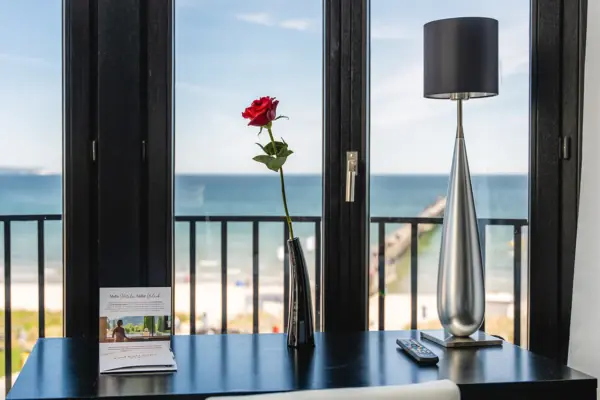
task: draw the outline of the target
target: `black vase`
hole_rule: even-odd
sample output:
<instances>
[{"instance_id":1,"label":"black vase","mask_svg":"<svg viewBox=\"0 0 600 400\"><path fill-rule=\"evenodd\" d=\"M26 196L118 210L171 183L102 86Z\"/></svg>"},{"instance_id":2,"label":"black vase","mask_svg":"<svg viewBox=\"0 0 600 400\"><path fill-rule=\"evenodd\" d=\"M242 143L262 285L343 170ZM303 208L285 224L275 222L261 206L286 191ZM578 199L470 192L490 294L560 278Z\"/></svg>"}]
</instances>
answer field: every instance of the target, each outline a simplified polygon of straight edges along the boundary
<instances>
[{"instance_id":1,"label":"black vase","mask_svg":"<svg viewBox=\"0 0 600 400\"><path fill-rule=\"evenodd\" d=\"M299 238L295 238L287 241L291 273L290 286L289 313L287 331L287 346L296 348L305 346L312 347L315 345L314 338L313 313L310 284L307 266L301 244Z\"/></svg>"}]
</instances>

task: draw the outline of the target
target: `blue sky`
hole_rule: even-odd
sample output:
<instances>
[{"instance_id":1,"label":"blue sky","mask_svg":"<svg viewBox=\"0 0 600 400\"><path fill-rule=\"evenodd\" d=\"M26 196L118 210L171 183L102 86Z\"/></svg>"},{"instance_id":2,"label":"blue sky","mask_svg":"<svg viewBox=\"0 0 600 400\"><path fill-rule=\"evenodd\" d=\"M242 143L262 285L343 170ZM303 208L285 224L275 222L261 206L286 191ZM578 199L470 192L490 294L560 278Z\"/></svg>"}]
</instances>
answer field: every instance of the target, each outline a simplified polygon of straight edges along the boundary
<instances>
[{"instance_id":1,"label":"blue sky","mask_svg":"<svg viewBox=\"0 0 600 400\"><path fill-rule=\"evenodd\" d=\"M175 100L176 172L263 173L265 167L250 160L257 153L255 128L248 127L239 114L251 100L263 94L280 98L280 112L291 117L276 123L274 133L285 138L295 152L286 165L287 172L296 173L320 173L322 149L322 0L176 0L175 41ZM465 105L465 129L472 173L526 173L528 168L529 2L525 0L488 1L474 0L371 0L371 169L373 173L446 173L450 167L455 126L455 108L452 102L422 99L422 25L430 20L460 16L488 16L500 21L501 84L499 97L469 101ZM60 0L0 0L0 161L0 166L33 167L55 172L61 169L62 150L61 29L62 8Z\"/></svg>"}]
</instances>

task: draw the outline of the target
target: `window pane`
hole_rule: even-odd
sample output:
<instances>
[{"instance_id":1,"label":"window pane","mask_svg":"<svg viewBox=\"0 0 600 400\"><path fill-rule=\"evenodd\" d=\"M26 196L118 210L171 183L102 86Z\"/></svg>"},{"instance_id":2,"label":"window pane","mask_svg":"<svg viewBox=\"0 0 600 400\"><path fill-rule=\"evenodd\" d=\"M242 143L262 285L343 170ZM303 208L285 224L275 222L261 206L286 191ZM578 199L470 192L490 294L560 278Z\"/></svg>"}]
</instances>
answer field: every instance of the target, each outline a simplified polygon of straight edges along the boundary
<instances>
[{"instance_id":1,"label":"window pane","mask_svg":"<svg viewBox=\"0 0 600 400\"><path fill-rule=\"evenodd\" d=\"M51 214L60 215L62 207L61 181L62 145L62 5L60 0L20 0L16 1L0 1L0 88L0 153L0 215L9 220L14 215L38 215ZM4 358L8 333L4 331L5 289L4 275L7 267L4 262L4 251L10 252L12 331L12 377L19 371L38 336L38 223L30 216L31 222L10 222L10 248L5 248L4 224L1 224L0 245L2 249L0 285L0 330L2 337L0 356L0 377L6 374ZM46 336L62 336L62 224L58 221L44 222L45 328ZM0 378L0 393L4 394L4 378Z\"/></svg>"},{"instance_id":2,"label":"window pane","mask_svg":"<svg viewBox=\"0 0 600 400\"><path fill-rule=\"evenodd\" d=\"M175 53L176 79L175 86L176 154L175 201L176 215L201 217L195 226L195 245L190 253L190 222L180 220L175 225L176 298L175 305L178 320L174 321L179 332L190 332L190 257L196 264L196 328L198 332L221 332L221 275L226 261L228 330L232 331L251 332L253 328L253 286L258 276L259 332L283 331L284 301L284 222L264 222L265 217L284 216L279 176L251 158L263 152L254 142L265 145L270 141L266 131L257 137L258 127L250 127L240 114L255 98L271 95L281 101L276 113L290 117L273 122L273 136L284 138L294 152L284 166L287 197L291 216L312 217L306 222L295 222L294 234L302 239L313 290L315 286L315 229L321 215L322 59L322 3L318 0L302 1L262 1L244 2L228 0L196 1L176 0ZM211 223L212 217L225 217ZM226 225L226 235L220 230Z\"/></svg>"},{"instance_id":3,"label":"window pane","mask_svg":"<svg viewBox=\"0 0 600 400\"><path fill-rule=\"evenodd\" d=\"M423 25L431 20L467 16L482 16L495 18L499 21L500 67L500 95L492 98L468 100L464 105L464 128L478 218L507 219L528 219L529 91L529 2L520 0L504 2L484 2L476 0L425 1L371 0L371 215L375 217L438 217L443 214L456 130L456 105L450 101L423 99ZM485 231L486 297L486 331L513 340L514 283L515 231L511 221L501 226L488 226ZM398 329L411 327L411 223L385 226L386 251L385 324L385 329ZM436 295L437 273L441 235L440 225L418 224L418 235L417 270L418 304L415 305L418 328L439 327ZM371 267L371 329L378 329L378 303L377 260L374 256ZM519 266L526 277L527 229L520 230L522 259ZM378 247L378 225L371 224L371 246L375 252ZM521 312L525 314L527 307L521 307Z\"/></svg>"}]
</instances>

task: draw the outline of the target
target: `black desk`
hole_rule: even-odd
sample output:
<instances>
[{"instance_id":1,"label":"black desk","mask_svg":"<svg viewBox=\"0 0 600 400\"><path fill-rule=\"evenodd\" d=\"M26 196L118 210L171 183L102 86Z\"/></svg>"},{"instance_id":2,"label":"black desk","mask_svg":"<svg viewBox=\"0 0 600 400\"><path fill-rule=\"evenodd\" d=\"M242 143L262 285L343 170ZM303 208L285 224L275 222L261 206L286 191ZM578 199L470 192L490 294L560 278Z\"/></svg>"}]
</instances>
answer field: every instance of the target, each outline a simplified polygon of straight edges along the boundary
<instances>
[{"instance_id":1,"label":"black desk","mask_svg":"<svg viewBox=\"0 0 600 400\"><path fill-rule=\"evenodd\" d=\"M214 395L270 392L311 389L409 384L447 378L459 384L463 400L478 398L512 400L531 398L560 399L564 398L596 399L596 379L543 358L508 343L496 348L446 350L433 344L427 345L441 357L437 367L418 367L403 353L396 350L395 338L419 335L416 331L389 331L342 334L320 333L316 335L317 346L312 352L300 353L287 349L285 336L280 334L250 335L175 336L172 343L180 371L171 375L123 376L97 376L97 346L75 339L39 339L7 399L123 398L154 395L160 398L203 398Z\"/></svg>"}]
</instances>

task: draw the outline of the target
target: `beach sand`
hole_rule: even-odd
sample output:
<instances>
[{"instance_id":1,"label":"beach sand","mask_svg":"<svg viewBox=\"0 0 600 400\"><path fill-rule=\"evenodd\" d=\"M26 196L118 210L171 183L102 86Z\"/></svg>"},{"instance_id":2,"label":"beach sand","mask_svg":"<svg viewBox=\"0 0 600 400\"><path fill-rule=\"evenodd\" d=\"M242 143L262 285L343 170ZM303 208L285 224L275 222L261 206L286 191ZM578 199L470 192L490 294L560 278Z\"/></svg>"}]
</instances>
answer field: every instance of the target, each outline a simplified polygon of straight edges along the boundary
<instances>
[{"instance_id":1,"label":"beach sand","mask_svg":"<svg viewBox=\"0 0 600 400\"><path fill-rule=\"evenodd\" d=\"M205 312L210 326L220 326L221 312L221 283L197 283L196 288L196 315L199 320ZM33 282L29 283L16 282L11 285L11 310L38 311L38 284ZM240 314L252 313L252 288L243 286L227 285L227 310L228 318L232 318ZM283 299L283 286L260 286L259 290L262 309L267 310L274 314L282 313L282 306L278 307L274 299ZM189 315L191 306L190 297L190 283L176 282L174 293L174 307L176 314L185 314ZM61 311L63 307L63 285L49 282L45 287L45 307L47 311ZM0 310L5 310L4 297L4 286L0 284Z\"/></svg>"},{"instance_id":2,"label":"beach sand","mask_svg":"<svg viewBox=\"0 0 600 400\"><path fill-rule=\"evenodd\" d=\"M196 313L206 312L212 314L221 314L221 283L198 283L196 287ZM21 310L38 311L38 283L20 283L11 284L11 308L15 310ZM244 309L246 297L251 295L251 288L228 285L227 290L228 312L240 312ZM60 311L63 307L63 285L51 283L45 285L45 306L47 311ZM175 312L190 313L190 284L177 282L175 286ZM283 294L283 287L265 287L263 293L271 293L278 288ZM0 299L4 299L4 286L0 284ZM0 302L0 309L4 309L4 302Z\"/></svg>"},{"instance_id":3,"label":"beach sand","mask_svg":"<svg viewBox=\"0 0 600 400\"><path fill-rule=\"evenodd\" d=\"M216 328L221 327L221 285L217 282L209 282L196 284L196 304L197 328L203 324ZM385 298L385 329L405 329L410 324L411 312L411 299L409 294L387 294ZM241 315L252 315L252 287L245 286L227 285L227 315L229 320ZM13 283L11 287L11 307L13 311L17 310L38 311L38 291L37 283ZM261 311L269 314L283 323L283 285L266 285L259 288L259 306ZM435 294L423 294L418 296L417 313L417 322L420 323L437 319L437 311L436 298ZM190 283L176 282L174 293L174 307L176 314L190 315ZM497 315L512 314L512 295L506 294L487 295L487 311ZM62 311L63 285L50 283L45 285L45 306L47 311ZM369 303L370 329L378 329L378 296L371 296ZM4 298L4 287L0 284L0 300ZM183 334L190 326L186 324L182 328ZM4 302L0 302L0 309L4 310Z\"/></svg>"}]
</instances>

